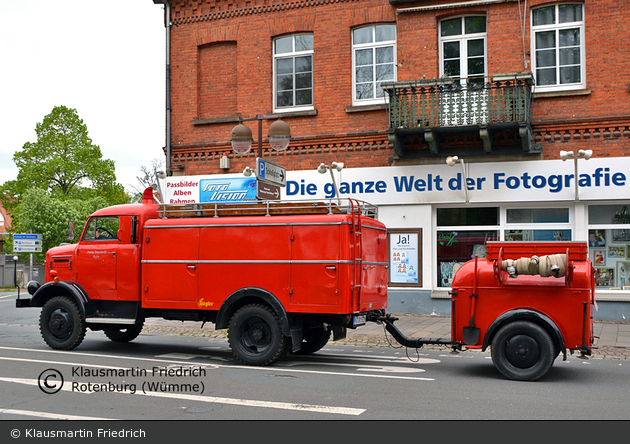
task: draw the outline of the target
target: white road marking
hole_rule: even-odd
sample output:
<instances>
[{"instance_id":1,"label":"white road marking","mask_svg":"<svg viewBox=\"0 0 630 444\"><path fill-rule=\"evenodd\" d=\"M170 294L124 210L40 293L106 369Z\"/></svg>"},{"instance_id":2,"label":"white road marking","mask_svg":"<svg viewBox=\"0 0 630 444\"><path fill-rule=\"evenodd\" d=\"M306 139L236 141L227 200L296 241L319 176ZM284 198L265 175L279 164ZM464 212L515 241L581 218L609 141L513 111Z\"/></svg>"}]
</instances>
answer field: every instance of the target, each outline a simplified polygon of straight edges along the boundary
<instances>
[{"instance_id":1,"label":"white road marking","mask_svg":"<svg viewBox=\"0 0 630 444\"><path fill-rule=\"evenodd\" d=\"M346 373L330 371L302 370L279 365L272 367L262 367L238 365L204 364L216 369L243 369L253 371L282 372L289 372L311 374L358 377L370 378L399 379L421 381L433 381L435 378L423 378L406 376L386 375L377 375L354 373ZM181 362L163 359L162 360L129 356L107 355L103 355L88 353L83 353L74 351L68 352L53 350L38 350L23 348L4 347L0 345L0 349L20 351L41 352L59 354L67 354L75 356L89 356L102 358L105 357L111 359L122 359L153 362L166 362L172 364L190 364L189 360ZM75 364L59 362L59 364L74 365L81 365L88 366L85 364ZM349 366L354 367L357 365L347 364ZM339 365L337 364L327 364L330 365ZM3 358L7 360L12 358ZM299 365L292 363L290 365Z\"/></svg>"},{"instance_id":2,"label":"white road marking","mask_svg":"<svg viewBox=\"0 0 630 444\"><path fill-rule=\"evenodd\" d=\"M49 419L70 420L114 420L116 419L99 417L81 416L41 412L25 410L7 409L0 409L0 414L8 414L15 415L30 416Z\"/></svg>"},{"instance_id":3,"label":"white road marking","mask_svg":"<svg viewBox=\"0 0 630 444\"><path fill-rule=\"evenodd\" d=\"M333 414L358 416L365 412L367 409L327 406L319 405L264 401L233 398L216 397L175 393L148 392L144 393L139 391L133 393L130 391L120 391L114 393L121 394L133 394L141 396L145 396L183 400L212 403L236 405L250 407L270 408L297 411L303 411ZM38 381L34 379L10 378L4 378L0 377L0 381L19 384L38 386ZM66 385L60 390L76 393L84 393L84 392L73 392L71 387ZM93 394L90 392L85 392L87 394Z\"/></svg>"}]
</instances>

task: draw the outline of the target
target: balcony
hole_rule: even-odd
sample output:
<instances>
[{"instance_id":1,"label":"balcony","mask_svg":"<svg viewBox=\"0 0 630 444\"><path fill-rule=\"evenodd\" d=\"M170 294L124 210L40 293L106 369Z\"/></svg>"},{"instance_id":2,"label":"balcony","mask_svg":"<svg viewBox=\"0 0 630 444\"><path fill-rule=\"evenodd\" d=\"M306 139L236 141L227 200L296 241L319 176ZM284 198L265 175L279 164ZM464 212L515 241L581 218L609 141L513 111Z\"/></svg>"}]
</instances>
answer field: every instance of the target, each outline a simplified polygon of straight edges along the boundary
<instances>
[{"instance_id":1,"label":"balcony","mask_svg":"<svg viewBox=\"0 0 630 444\"><path fill-rule=\"evenodd\" d=\"M459 155L496 155L532 153L541 153L541 146L532 144L531 114L532 98L531 92L532 82L531 73L481 77L475 82L460 84L458 80L448 79L442 80L382 83L382 88L388 96L389 138L394 145L395 159Z\"/></svg>"}]
</instances>

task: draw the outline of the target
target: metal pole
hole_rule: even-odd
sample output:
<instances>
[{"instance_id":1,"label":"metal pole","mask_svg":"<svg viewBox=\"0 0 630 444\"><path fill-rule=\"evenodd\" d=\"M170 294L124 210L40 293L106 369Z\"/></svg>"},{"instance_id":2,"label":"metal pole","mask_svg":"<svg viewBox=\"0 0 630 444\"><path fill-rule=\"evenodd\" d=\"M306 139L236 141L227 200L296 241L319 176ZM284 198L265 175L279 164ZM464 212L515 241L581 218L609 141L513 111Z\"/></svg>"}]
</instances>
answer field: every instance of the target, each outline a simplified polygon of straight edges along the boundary
<instances>
[{"instance_id":1,"label":"metal pole","mask_svg":"<svg viewBox=\"0 0 630 444\"><path fill-rule=\"evenodd\" d=\"M258 157L261 158L263 157L262 144L262 121L264 117L265 116L261 114L257 116L258 122Z\"/></svg>"},{"instance_id":2,"label":"metal pole","mask_svg":"<svg viewBox=\"0 0 630 444\"><path fill-rule=\"evenodd\" d=\"M578 155L577 151L574 155L574 159L575 187L575 200L579 202L578 185Z\"/></svg>"}]
</instances>

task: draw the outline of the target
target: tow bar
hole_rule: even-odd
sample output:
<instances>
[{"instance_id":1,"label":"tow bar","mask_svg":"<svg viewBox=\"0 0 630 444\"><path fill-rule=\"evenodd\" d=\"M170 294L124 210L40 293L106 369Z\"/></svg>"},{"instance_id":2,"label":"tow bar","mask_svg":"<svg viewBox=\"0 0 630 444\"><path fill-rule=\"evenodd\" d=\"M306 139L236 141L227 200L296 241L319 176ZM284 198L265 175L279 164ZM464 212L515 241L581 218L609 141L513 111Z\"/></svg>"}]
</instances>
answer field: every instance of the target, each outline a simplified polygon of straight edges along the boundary
<instances>
[{"instance_id":1,"label":"tow bar","mask_svg":"<svg viewBox=\"0 0 630 444\"><path fill-rule=\"evenodd\" d=\"M402 333L393 323L399 319L388 314L384 314L376 317L367 319L376 322L385 324L386 329L398 343L405 347L418 349L425 345L438 345L449 346L455 349L460 349L462 344L449 340L434 338L409 338Z\"/></svg>"}]
</instances>

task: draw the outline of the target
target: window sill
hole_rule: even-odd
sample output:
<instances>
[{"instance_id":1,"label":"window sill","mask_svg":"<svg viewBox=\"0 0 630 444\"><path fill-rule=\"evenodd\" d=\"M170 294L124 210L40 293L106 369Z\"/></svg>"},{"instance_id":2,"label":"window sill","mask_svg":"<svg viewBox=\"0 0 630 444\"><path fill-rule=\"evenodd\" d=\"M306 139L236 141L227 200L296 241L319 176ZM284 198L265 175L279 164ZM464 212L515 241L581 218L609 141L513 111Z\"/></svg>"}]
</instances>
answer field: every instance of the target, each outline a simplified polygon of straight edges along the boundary
<instances>
[{"instance_id":1,"label":"window sill","mask_svg":"<svg viewBox=\"0 0 630 444\"><path fill-rule=\"evenodd\" d=\"M301 117L317 116L318 112L316 108L310 110L296 111L288 111L290 112L277 111L273 112L274 115L278 115L282 118Z\"/></svg>"},{"instance_id":2,"label":"window sill","mask_svg":"<svg viewBox=\"0 0 630 444\"><path fill-rule=\"evenodd\" d=\"M237 123L241 120L239 116L224 116L220 117L200 119L193 119L192 123L195 126L211 125L216 124L233 123ZM312 116L316 116L318 113L316 109L304 111L282 112L276 112L271 113L278 116L281 118L297 117Z\"/></svg>"},{"instance_id":3,"label":"window sill","mask_svg":"<svg viewBox=\"0 0 630 444\"><path fill-rule=\"evenodd\" d=\"M374 104L372 105L364 105L350 106L346 106L345 111L347 113L363 112L374 111L386 110L388 108L388 104Z\"/></svg>"},{"instance_id":4,"label":"window sill","mask_svg":"<svg viewBox=\"0 0 630 444\"><path fill-rule=\"evenodd\" d=\"M210 118L200 119L193 119L193 125L196 126L216 124L229 123L239 123L239 116L225 116L223 117Z\"/></svg>"},{"instance_id":5,"label":"window sill","mask_svg":"<svg viewBox=\"0 0 630 444\"><path fill-rule=\"evenodd\" d=\"M576 96L590 95L592 91L591 88L586 88L577 90L553 91L533 93L532 96L534 99L539 98L567 97Z\"/></svg>"}]
</instances>

